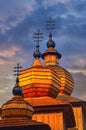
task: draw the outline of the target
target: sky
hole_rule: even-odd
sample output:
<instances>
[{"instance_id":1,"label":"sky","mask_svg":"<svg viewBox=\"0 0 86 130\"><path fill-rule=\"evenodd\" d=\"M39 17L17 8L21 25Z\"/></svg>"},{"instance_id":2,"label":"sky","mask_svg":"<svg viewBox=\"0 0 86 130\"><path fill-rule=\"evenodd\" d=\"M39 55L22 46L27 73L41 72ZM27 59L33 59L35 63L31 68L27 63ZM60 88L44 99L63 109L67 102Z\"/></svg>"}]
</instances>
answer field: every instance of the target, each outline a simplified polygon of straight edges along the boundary
<instances>
[{"instance_id":1,"label":"sky","mask_svg":"<svg viewBox=\"0 0 86 130\"><path fill-rule=\"evenodd\" d=\"M46 22L51 16L54 21L55 19L55 29L52 31L53 35L53 39L56 45L56 49L62 54L62 57L59 62L60 66L61 66L68 70L72 75L74 79L75 85L72 95L73 96L81 99L86 100L86 47L86 0L0 0L0 105L1 105L13 96L12 93L12 88L14 87L15 83L15 78L13 74L13 69L15 65L19 62L23 69L30 68L34 60L33 55L35 44L33 37L34 33L39 29L43 34L43 38L41 43L40 44L40 48L41 54L46 48L46 44L48 40L49 30L46 29Z\"/></svg>"}]
</instances>

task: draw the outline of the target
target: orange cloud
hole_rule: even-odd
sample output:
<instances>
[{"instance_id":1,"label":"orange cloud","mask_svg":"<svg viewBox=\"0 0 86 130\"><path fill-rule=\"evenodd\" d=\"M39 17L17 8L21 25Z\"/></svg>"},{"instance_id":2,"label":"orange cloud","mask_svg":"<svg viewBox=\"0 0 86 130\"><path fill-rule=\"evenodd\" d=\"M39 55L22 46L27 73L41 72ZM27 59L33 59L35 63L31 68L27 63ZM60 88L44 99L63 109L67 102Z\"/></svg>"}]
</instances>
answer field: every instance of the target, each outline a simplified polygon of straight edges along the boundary
<instances>
[{"instance_id":1,"label":"orange cloud","mask_svg":"<svg viewBox=\"0 0 86 130\"><path fill-rule=\"evenodd\" d=\"M86 74L86 69L68 69L69 72L74 73L80 73L80 72L84 74L85 76Z\"/></svg>"},{"instance_id":2,"label":"orange cloud","mask_svg":"<svg viewBox=\"0 0 86 130\"><path fill-rule=\"evenodd\" d=\"M6 58L11 57L15 55L18 50L19 52L20 48L19 47L12 45L14 46L9 47L11 48L1 50L0 52L0 56L2 56ZM3 61L2 59L1 64Z\"/></svg>"}]
</instances>

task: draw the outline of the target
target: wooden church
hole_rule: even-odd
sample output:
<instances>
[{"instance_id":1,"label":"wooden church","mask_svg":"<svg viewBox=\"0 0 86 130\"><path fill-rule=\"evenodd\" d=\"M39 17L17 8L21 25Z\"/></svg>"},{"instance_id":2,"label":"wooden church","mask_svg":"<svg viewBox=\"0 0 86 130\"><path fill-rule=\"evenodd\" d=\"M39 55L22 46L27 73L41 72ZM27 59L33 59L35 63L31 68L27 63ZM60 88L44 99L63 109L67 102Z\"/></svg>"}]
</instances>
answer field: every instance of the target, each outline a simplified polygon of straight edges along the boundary
<instances>
[{"instance_id":1,"label":"wooden church","mask_svg":"<svg viewBox=\"0 0 86 130\"><path fill-rule=\"evenodd\" d=\"M13 130L17 128L17 130L24 130L22 129L33 130L37 129L44 130L86 130L86 102L77 98L71 96L72 92L74 88L74 81L72 75L65 69L61 66L60 67L59 61L61 57L61 55L55 48L56 43L53 40L52 31L50 31L46 50L41 54L39 50L39 46L40 38L42 37L40 31L38 30L39 31L35 34L36 42L36 49L33 54L34 58L34 61L31 67L23 70L19 72L17 79L16 84L13 90L13 94L15 95L11 100L2 105L1 110L0 130ZM54 21L50 18L49 22L48 23L50 30L52 30ZM44 59L42 64L40 58ZM23 91L23 94L21 94L21 91Z\"/></svg>"}]
</instances>

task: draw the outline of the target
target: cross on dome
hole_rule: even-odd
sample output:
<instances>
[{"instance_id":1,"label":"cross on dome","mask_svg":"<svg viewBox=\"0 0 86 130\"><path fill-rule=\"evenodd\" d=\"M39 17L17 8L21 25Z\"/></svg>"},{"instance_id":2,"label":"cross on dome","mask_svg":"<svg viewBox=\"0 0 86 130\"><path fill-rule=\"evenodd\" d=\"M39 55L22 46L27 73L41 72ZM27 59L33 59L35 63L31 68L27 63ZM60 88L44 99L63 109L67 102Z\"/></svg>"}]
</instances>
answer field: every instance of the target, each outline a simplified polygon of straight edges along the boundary
<instances>
[{"instance_id":1,"label":"cross on dome","mask_svg":"<svg viewBox=\"0 0 86 130\"><path fill-rule=\"evenodd\" d=\"M43 37L42 35L44 35L40 32L39 28L37 32L38 33L34 33L34 37L32 38L34 38L34 42L36 42L36 48L34 49L36 49L33 55L35 59L38 58L42 57L41 56L41 54L39 50L39 42L41 42Z\"/></svg>"},{"instance_id":2,"label":"cross on dome","mask_svg":"<svg viewBox=\"0 0 86 130\"><path fill-rule=\"evenodd\" d=\"M47 29L50 30L50 34L52 35L52 30L55 29L55 22L52 18L51 16L49 20L48 19L46 26L47 24Z\"/></svg>"},{"instance_id":3,"label":"cross on dome","mask_svg":"<svg viewBox=\"0 0 86 130\"><path fill-rule=\"evenodd\" d=\"M16 81L16 83L13 89L13 94L16 95L22 96L22 89L19 85L19 80L18 76L20 71L22 70L19 70L23 67L19 65L19 64L18 62L16 67L14 67L14 72L17 72L13 75L17 76Z\"/></svg>"},{"instance_id":4,"label":"cross on dome","mask_svg":"<svg viewBox=\"0 0 86 130\"><path fill-rule=\"evenodd\" d=\"M14 67L14 72L17 72L13 75L17 76L18 76L18 75L21 70L19 70L23 67L19 65L19 64L18 62L16 67Z\"/></svg>"}]
</instances>

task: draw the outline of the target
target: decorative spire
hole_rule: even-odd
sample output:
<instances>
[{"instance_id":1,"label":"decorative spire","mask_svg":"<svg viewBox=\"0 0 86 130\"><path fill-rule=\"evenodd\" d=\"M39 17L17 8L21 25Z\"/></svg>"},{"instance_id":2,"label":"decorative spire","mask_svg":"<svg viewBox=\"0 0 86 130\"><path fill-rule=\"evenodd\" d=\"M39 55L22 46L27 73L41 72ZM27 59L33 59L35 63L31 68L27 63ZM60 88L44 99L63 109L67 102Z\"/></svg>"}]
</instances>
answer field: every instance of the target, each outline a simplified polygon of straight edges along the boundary
<instances>
[{"instance_id":1,"label":"decorative spire","mask_svg":"<svg viewBox=\"0 0 86 130\"><path fill-rule=\"evenodd\" d=\"M53 18L51 16L50 18L47 22L47 29L50 30L49 37L49 42L48 40L47 45L48 49L49 47L53 47L54 49L55 45L55 44L53 40L52 39L52 30L56 28L54 28L55 26L55 21L51 19Z\"/></svg>"},{"instance_id":2,"label":"decorative spire","mask_svg":"<svg viewBox=\"0 0 86 130\"><path fill-rule=\"evenodd\" d=\"M51 16L50 18L47 22L47 29L50 30L50 35L49 33L50 38L52 38L52 30L55 29L55 21L51 19L53 18ZM50 39L50 40L51 40L52 39Z\"/></svg>"},{"instance_id":3,"label":"decorative spire","mask_svg":"<svg viewBox=\"0 0 86 130\"><path fill-rule=\"evenodd\" d=\"M44 59L44 64L45 66L50 65L55 65L59 64L59 59L61 58L61 54L55 49L54 50L55 46L55 43L52 39L52 30L53 30L55 26L55 22L56 21L52 20L51 16L50 18L47 22L47 29L50 30L49 37L49 39L47 43L47 49L43 52L41 57Z\"/></svg>"},{"instance_id":4,"label":"decorative spire","mask_svg":"<svg viewBox=\"0 0 86 130\"><path fill-rule=\"evenodd\" d=\"M33 54L33 55L35 59L39 59L41 56L41 54L39 50L39 42L43 41L40 39L44 38L41 36L43 35L40 31L39 29L37 32L37 33L34 34L34 40L36 43L36 49L34 53Z\"/></svg>"},{"instance_id":5,"label":"decorative spire","mask_svg":"<svg viewBox=\"0 0 86 130\"><path fill-rule=\"evenodd\" d=\"M17 76L16 81L16 83L13 89L13 94L16 95L22 96L22 89L19 85L19 80L18 76L20 71L22 70L19 70L23 67L19 65L19 64L18 62L16 67L14 67L14 72L17 72L13 75Z\"/></svg>"},{"instance_id":6,"label":"decorative spire","mask_svg":"<svg viewBox=\"0 0 86 130\"><path fill-rule=\"evenodd\" d=\"M14 75L18 77L18 75L21 70L19 70L23 67L19 65L19 64L18 62L16 67L14 67L14 72L16 72Z\"/></svg>"}]
</instances>

